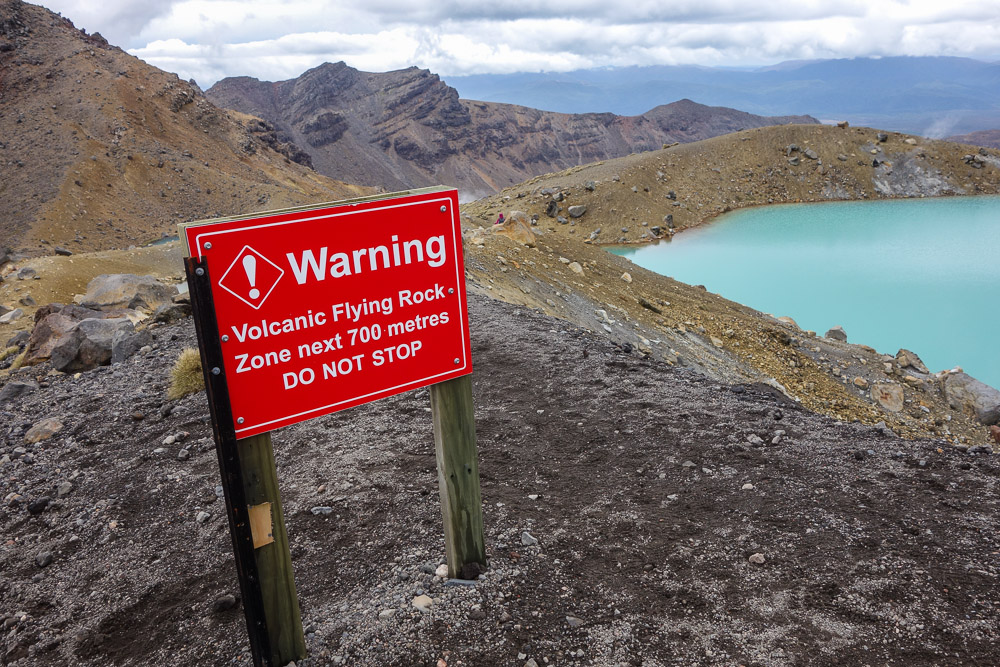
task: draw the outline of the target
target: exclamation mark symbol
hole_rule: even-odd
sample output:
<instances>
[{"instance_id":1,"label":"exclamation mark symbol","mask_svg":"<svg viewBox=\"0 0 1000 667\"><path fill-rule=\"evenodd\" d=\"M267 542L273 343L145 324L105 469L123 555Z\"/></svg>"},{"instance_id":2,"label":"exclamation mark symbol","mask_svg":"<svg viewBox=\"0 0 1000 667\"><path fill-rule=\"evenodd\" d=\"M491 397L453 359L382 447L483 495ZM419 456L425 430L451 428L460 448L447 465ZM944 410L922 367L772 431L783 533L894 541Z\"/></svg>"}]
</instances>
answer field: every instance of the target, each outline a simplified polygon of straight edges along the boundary
<instances>
[{"instance_id":1,"label":"exclamation mark symbol","mask_svg":"<svg viewBox=\"0 0 1000 667\"><path fill-rule=\"evenodd\" d=\"M257 261L255 256L248 254L242 258L243 267L247 275L251 289L248 296L252 299L257 299L260 295L260 291L255 287L256 281L256 269Z\"/></svg>"}]
</instances>

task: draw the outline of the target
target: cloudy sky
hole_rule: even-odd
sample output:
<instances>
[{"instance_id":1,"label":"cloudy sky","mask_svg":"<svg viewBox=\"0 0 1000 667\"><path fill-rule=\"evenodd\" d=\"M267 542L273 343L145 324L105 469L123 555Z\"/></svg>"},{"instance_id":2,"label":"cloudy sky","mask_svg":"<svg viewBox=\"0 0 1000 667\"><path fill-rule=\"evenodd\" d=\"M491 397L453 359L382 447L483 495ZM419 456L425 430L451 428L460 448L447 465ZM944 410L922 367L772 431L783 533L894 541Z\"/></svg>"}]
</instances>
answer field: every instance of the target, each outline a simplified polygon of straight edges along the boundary
<instances>
[{"instance_id":1,"label":"cloudy sky","mask_svg":"<svg viewBox=\"0 0 1000 667\"><path fill-rule=\"evenodd\" d=\"M149 63L199 83L204 89L224 76L249 75L266 80L285 80L324 62L342 61L361 70L379 72L416 65L442 75L528 71L562 71L594 67L660 64L695 64L717 66L759 66L795 59L898 55L956 55L992 61L1000 59L1000 14L996 0L688 0L630 0L622 4L601 0L368 0L43 0L39 3L71 19L79 27L97 33Z\"/></svg>"}]
</instances>

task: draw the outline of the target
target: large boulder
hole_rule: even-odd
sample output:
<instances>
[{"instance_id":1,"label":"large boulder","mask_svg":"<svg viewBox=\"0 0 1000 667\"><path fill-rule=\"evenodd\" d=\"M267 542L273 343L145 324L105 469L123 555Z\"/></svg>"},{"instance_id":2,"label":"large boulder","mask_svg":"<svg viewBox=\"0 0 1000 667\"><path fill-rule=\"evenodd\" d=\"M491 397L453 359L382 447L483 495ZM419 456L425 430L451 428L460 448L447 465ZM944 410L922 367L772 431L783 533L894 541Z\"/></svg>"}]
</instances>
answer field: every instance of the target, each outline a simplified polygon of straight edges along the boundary
<instances>
[{"instance_id":1,"label":"large boulder","mask_svg":"<svg viewBox=\"0 0 1000 667\"><path fill-rule=\"evenodd\" d=\"M88 370L111 362L115 336L123 331L129 333L134 331L134 325L127 317L102 319L92 318L81 320L72 330L68 336L63 337L53 349L50 359L53 369L69 373Z\"/></svg>"},{"instance_id":2,"label":"large boulder","mask_svg":"<svg viewBox=\"0 0 1000 667\"><path fill-rule=\"evenodd\" d=\"M949 404L954 408L975 416L977 420L986 425L1000 424L1000 391L979 381L963 372L957 370L940 374L940 386Z\"/></svg>"},{"instance_id":3,"label":"large boulder","mask_svg":"<svg viewBox=\"0 0 1000 667\"><path fill-rule=\"evenodd\" d=\"M78 303L85 307L98 310L133 309L155 310L159 305L172 302L172 298L178 293L176 287L163 284L152 277L129 274L102 274L92 279L88 284L87 293L77 298Z\"/></svg>"},{"instance_id":4,"label":"large boulder","mask_svg":"<svg viewBox=\"0 0 1000 667\"><path fill-rule=\"evenodd\" d=\"M493 226L493 233L505 236L517 242L529 247L534 247L535 243L535 235L530 227L530 221L525 213L520 211L511 211L510 216L501 224Z\"/></svg>"},{"instance_id":5,"label":"large boulder","mask_svg":"<svg viewBox=\"0 0 1000 667\"><path fill-rule=\"evenodd\" d=\"M40 307L34 315L35 325L28 340L26 355L22 364L28 366L37 364L47 360L51 357L53 349L65 338L71 335L72 331L80 321L90 318L104 318L107 314L76 305L66 305L55 303Z\"/></svg>"},{"instance_id":6,"label":"large boulder","mask_svg":"<svg viewBox=\"0 0 1000 667\"><path fill-rule=\"evenodd\" d=\"M890 412L900 412L904 406L904 393L903 389L900 385L893 383L879 383L872 385L870 392L873 399L884 409Z\"/></svg>"}]
</instances>

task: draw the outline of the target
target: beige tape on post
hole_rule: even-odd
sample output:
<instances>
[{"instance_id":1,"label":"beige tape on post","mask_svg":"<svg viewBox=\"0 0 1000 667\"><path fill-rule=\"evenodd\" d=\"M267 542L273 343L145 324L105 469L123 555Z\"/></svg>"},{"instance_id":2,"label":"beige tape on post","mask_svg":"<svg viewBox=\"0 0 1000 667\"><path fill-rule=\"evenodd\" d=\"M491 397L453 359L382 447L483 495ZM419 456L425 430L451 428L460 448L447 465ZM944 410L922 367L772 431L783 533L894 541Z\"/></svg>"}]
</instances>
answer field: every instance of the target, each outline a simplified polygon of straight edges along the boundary
<instances>
[{"instance_id":1,"label":"beige tape on post","mask_svg":"<svg viewBox=\"0 0 1000 667\"><path fill-rule=\"evenodd\" d=\"M248 511L252 532L254 549L273 543L274 539L272 529L272 522L271 503L268 502L253 506L249 506Z\"/></svg>"}]
</instances>

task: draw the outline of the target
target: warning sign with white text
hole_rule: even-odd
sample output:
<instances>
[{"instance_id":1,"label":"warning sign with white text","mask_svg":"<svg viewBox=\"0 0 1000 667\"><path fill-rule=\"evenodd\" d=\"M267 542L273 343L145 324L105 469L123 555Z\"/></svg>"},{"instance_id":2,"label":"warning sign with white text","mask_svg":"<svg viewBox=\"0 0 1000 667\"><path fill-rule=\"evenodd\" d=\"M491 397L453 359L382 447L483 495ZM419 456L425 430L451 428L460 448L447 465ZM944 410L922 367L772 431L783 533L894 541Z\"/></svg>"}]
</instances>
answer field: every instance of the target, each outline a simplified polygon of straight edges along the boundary
<instances>
[{"instance_id":1,"label":"warning sign with white text","mask_svg":"<svg viewBox=\"0 0 1000 667\"><path fill-rule=\"evenodd\" d=\"M203 258L208 268L237 438L246 437L472 372L457 191L450 189L435 189L378 198L184 226L184 234L191 257Z\"/></svg>"}]
</instances>

